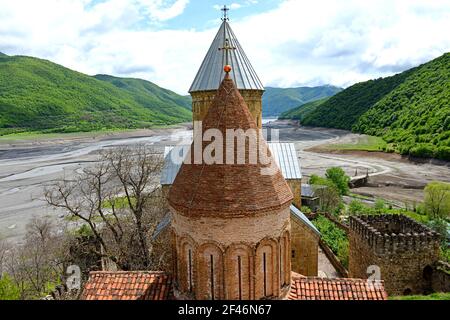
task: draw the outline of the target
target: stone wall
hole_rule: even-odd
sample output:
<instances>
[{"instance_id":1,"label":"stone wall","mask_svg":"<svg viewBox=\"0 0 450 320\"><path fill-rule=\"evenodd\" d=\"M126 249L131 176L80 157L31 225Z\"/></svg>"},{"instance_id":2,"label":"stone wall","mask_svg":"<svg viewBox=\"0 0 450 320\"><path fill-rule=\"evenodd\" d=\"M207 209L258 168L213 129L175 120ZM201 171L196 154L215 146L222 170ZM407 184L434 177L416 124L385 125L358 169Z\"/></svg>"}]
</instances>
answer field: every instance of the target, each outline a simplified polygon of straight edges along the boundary
<instances>
[{"instance_id":1,"label":"stone wall","mask_svg":"<svg viewBox=\"0 0 450 320\"><path fill-rule=\"evenodd\" d=\"M294 216L291 215L291 257L292 271L305 276L318 276L318 256L319 236L312 231Z\"/></svg>"},{"instance_id":2,"label":"stone wall","mask_svg":"<svg viewBox=\"0 0 450 320\"><path fill-rule=\"evenodd\" d=\"M379 266L381 274L381 279L385 280L385 287L389 295L422 294L427 290L424 278L424 271L438 260L439 254L439 237L437 233L405 216L399 215L381 215L377 216L367 216L351 217L349 236L350 245L349 260L349 276L355 278L368 278L368 266ZM391 231L396 231L399 233L387 233Z\"/></svg>"},{"instance_id":3,"label":"stone wall","mask_svg":"<svg viewBox=\"0 0 450 320\"><path fill-rule=\"evenodd\" d=\"M184 298L201 300L206 299L246 299L283 298L287 296L290 286L291 255L290 242L290 209L288 207L281 210L258 214L258 216L229 218L218 217L187 217L178 213L172 208L173 217L172 226L174 233L173 244L176 264L174 268L175 282L175 293L178 298Z\"/></svg>"},{"instance_id":4,"label":"stone wall","mask_svg":"<svg viewBox=\"0 0 450 320\"><path fill-rule=\"evenodd\" d=\"M292 204L296 206L296 207L300 209L302 204L301 193L301 184L302 180L300 179L288 179L286 180L293 194L294 198Z\"/></svg>"}]
</instances>

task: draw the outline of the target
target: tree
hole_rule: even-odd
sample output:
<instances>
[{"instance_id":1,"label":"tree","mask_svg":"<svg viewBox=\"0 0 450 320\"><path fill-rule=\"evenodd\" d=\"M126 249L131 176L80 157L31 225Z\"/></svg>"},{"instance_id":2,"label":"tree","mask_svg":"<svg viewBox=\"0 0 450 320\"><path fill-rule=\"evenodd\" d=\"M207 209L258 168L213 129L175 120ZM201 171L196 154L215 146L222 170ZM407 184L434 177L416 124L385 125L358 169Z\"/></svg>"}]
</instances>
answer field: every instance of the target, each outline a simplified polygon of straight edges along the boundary
<instances>
[{"instance_id":1,"label":"tree","mask_svg":"<svg viewBox=\"0 0 450 320\"><path fill-rule=\"evenodd\" d=\"M320 198L319 199L320 210L323 212L334 213L339 206L341 202L341 199L338 192L336 188L328 186L313 186L313 189L315 189L315 195Z\"/></svg>"},{"instance_id":2,"label":"tree","mask_svg":"<svg viewBox=\"0 0 450 320\"><path fill-rule=\"evenodd\" d=\"M437 220L450 217L450 183L439 182L435 181L428 184L425 189L425 197L424 201L425 209L427 213L431 219L437 219Z\"/></svg>"},{"instance_id":3,"label":"tree","mask_svg":"<svg viewBox=\"0 0 450 320\"><path fill-rule=\"evenodd\" d=\"M20 299L31 299L40 298L48 294L55 286L61 282L61 276L64 272L66 264L67 250L65 239L63 234L61 234L49 218L38 219L34 217L27 225L27 230L24 243L21 245L17 245L8 250L5 260L5 270L19 293Z\"/></svg>"},{"instance_id":4,"label":"tree","mask_svg":"<svg viewBox=\"0 0 450 320\"><path fill-rule=\"evenodd\" d=\"M327 169L326 174L326 178L333 182L339 192L340 195L347 195L349 191L349 187L350 177L346 175L345 171L341 168L337 167L335 167Z\"/></svg>"},{"instance_id":5,"label":"tree","mask_svg":"<svg viewBox=\"0 0 450 320\"><path fill-rule=\"evenodd\" d=\"M162 157L151 152L144 144L132 147L123 147L103 152L99 156L97 164L84 170L73 178L60 181L45 190L45 198L49 205L65 210L71 217L75 217L88 226L101 249L95 252L99 257L108 259L116 264L122 270L154 269L158 267L159 259L153 259L150 251L151 243L150 237L160 221L167 211L161 191L159 187L158 179L162 166Z\"/></svg>"}]
</instances>

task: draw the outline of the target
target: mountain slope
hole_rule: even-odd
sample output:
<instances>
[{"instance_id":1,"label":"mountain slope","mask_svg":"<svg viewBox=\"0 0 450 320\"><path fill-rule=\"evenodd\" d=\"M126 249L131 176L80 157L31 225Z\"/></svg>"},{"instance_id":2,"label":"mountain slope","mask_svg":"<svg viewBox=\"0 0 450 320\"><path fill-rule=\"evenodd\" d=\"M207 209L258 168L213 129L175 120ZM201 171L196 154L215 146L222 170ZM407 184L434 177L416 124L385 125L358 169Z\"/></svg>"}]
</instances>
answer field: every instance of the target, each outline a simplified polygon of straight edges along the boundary
<instances>
[{"instance_id":1,"label":"mountain slope","mask_svg":"<svg viewBox=\"0 0 450 320\"><path fill-rule=\"evenodd\" d=\"M390 77L378 79L356 84L337 94L321 105L303 119L303 124L311 126L328 127L351 130L353 125L358 121L359 117L371 108L375 103L402 83L412 73L411 69L410 71Z\"/></svg>"},{"instance_id":2,"label":"mountain slope","mask_svg":"<svg viewBox=\"0 0 450 320\"><path fill-rule=\"evenodd\" d=\"M30 57L16 56L0 56L0 134L15 132L38 130L49 132L64 132L97 130L107 128L140 128L158 125L172 124L191 120L191 113L186 107L186 98L142 80L111 78L98 76L101 80L71 70L48 61ZM120 88L120 82L124 83L124 88ZM111 81L117 81L114 85Z\"/></svg>"},{"instance_id":3,"label":"mountain slope","mask_svg":"<svg viewBox=\"0 0 450 320\"><path fill-rule=\"evenodd\" d=\"M341 91L341 88L330 86L321 86L317 87L310 87L288 88L279 88L267 87L262 99L263 109L263 117L277 116L284 112L309 102L332 96Z\"/></svg>"},{"instance_id":4,"label":"mountain slope","mask_svg":"<svg viewBox=\"0 0 450 320\"><path fill-rule=\"evenodd\" d=\"M450 52L415 69L406 80L394 90L381 99L367 112L361 117L354 127L355 131L362 132L367 134L381 136L389 143L393 143L400 153L428 157L435 157L450 160Z\"/></svg>"},{"instance_id":5,"label":"mountain slope","mask_svg":"<svg viewBox=\"0 0 450 320\"><path fill-rule=\"evenodd\" d=\"M307 116L314 111L317 107L326 102L329 98L324 98L322 99L310 102L307 103L283 113L279 116L279 119L288 119L299 120L301 121Z\"/></svg>"},{"instance_id":6,"label":"mountain slope","mask_svg":"<svg viewBox=\"0 0 450 320\"><path fill-rule=\"evenodd\" d=\"M379 136L388 142L388 150L410 155L422 157L431 157L450 160L450 52L427 63L391 77L374 80L356 84L332 97L304 117L302 124L306 125L328 127L344 129L351 129L356 132Z\"/></svg>"},{"instance_id":7,"label":"mountain slope","mask_svg":"<svg viewBox=\"0 0 450 320\"><path fill-rule=\"evenodd\" d=\"M141 79L125 78L120 78L107 75L96 75L95 78L99 80L108 82L121 89L128 91L136 97L139 97L140 100L145 101L145 99L151 99L155 101L155 106L162 102L170 102L177 105L181 106L187 109L191 109L191 99L190 97L178 95L171 91L160 87L153 83Z\"/></svg>"}]
</instances>

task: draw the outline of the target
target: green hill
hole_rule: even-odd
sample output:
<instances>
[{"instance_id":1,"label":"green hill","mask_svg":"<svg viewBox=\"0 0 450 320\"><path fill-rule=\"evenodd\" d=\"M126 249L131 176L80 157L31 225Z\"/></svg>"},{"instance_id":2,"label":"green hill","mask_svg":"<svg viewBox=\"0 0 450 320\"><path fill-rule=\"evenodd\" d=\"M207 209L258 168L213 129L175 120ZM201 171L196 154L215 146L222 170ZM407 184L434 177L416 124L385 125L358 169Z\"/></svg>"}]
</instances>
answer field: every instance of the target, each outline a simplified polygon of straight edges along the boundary
<instances>
[{"instance_id":1,"label":"green hill","mask_svg":"<svg viewBox=\"0 0 450 320\"><path fill-rule=\"evenodd\" d=\"M320 105L327 101L330 98L325 98L318 100L307 103L283 113L279 116L279 119L290 119L299 120L301 121L308 115L312 112Z\"/></svg>"},{"instance_id":2,"label":"green hill","mask_svg":"<svg viewBox=\"0 0 450 320\"><path fill-rule=\"evenodd\" d=\"M306 125L347 129L351 129L356 132L383 137L388 144L388 149L403 154L425 157L433 157L450 160L450 52L436 59L420 66L390 77L359 83L330 98L304 117L302 124Z\"/></svg>"},{"instance_id":3,"label":"green hill","mask_svg":"<svg viewBox=\"0 0 450 320\"><path fill-rule=\"evenodd\" d=\"M317 87L309 87L287 88L279 88L267 87L262 99L263 109L263 117L279 116L280 114L298 106L313 101L332 96L341 91L341 88L330 86L321 86Z\"/></svg>"},{"instance_id":4,"label":"green hill","mask_svg":"<svg viewBox=\"0 0 450 320\"><path fill-rule=\"evenodd\" d=\"M355 131L383 137L386 142L391 143L402 154L409 154L424 157L435 157L450 160L450 52L440 57L415 69L405 80L401 85L378 101L371 109L362 116L354 126Z\"/></svg>"},{"instance_id":5,"label":"green hill","mask_svg":"<svg viewBox=\"0 0 450 320\"><path fill-rule=\"evenodd\" d=\"M167 125L191 120L191 113L188 109L189 100L170 91L161 88L148 81L133 79L124 79L105 76L90 77L45 60L30 57L18 56L8 56L2 55L0 59L0 135L23 131L68 132L85 131L120 128L142 128L161 125Z\"/></svg>"},{"instance_id":6,"label":"green hill","mask_svg":"<svg viewBox=\"0 0 450 320\"><path fill-rule=\"evenodd\" d=\"M323 127L330 127L342 129L351 130L353 125L357 122L360 116L366 112L378 101L387 94L393 90L403 82L411 72L411 71L390 77L378 79L356 84L337 94L321 105L303 119L303 125Z\"/></svg>"}]
</instances>

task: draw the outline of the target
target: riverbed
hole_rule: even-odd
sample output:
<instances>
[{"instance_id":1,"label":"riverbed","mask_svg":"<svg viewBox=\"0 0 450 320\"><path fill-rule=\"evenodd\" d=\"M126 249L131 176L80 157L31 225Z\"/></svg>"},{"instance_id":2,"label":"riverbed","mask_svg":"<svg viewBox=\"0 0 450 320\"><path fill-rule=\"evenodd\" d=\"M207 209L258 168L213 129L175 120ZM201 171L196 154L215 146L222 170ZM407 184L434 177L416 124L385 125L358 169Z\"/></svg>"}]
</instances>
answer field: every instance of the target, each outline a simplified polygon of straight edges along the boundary
<instances>
[{"instance_id":1,"label":"riverbed","mask_svg":"<svg viewBox=\"0 0 450 320\"><path fill-rule=\"evenodd\" d=\"M108 148L112 148L123 145L147 144L162 152L165 145L184 142L188 144L192 137L192 132L186 125L178 128L151 130L143 130L129 133L101 136L64 139L35 140L0 144L0 239L7 239L14 242L21 241L26 231L26 226L32 217L50 216L57 221L63 221L64 212L48 207L43 199L43 191L45 187L60 179L70 177L96 161L99 151ZM298 127L289 122L277 122L265 121L266 126L279 130L279 140L295 143L303 173L305 183L311 174L324 174L327 168L333 166L340 166L350 175L369 173L374 186L356 189L352 191L362 194L371 194L401 203L419 201L423 198L423 188L429 181L438 180L450 182L450 169L448 165L438 165L427 163L416 163L402 159L381 157L375 154L363 153L330 154L308 150L317 146L349 138L352 133L340 130L307 128Z\"/></svg>"}]
</instances>

